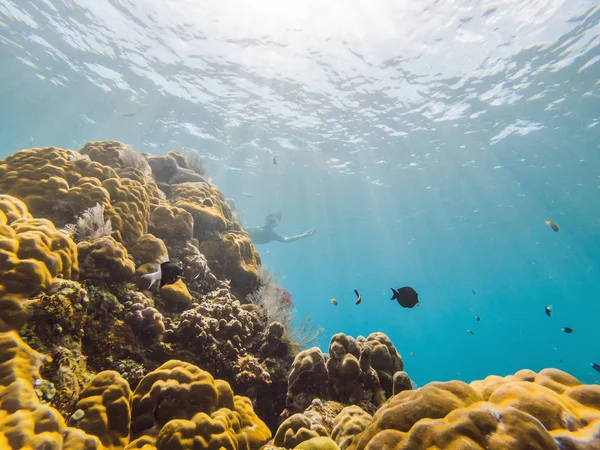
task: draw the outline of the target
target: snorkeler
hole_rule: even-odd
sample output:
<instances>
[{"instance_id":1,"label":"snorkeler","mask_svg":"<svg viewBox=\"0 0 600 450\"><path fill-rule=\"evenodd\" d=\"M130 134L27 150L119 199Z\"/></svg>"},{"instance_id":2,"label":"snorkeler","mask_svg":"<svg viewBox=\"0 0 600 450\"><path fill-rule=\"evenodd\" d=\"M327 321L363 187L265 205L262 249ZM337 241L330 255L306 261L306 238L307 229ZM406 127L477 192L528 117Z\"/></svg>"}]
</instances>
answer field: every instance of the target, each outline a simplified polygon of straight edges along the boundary
<instances>
[{"instance_id":1,"label":"snorkeler","mask_svg":"<svg viewBox=\"0 0 600 450\"><path fill-rule=\"evenodd\" d=\"M274 229L278 224L281 219L281 212L269 214L265 219L265 224L262 226L254 227L246 229L251 238L253 244L265 244L272 241L285 242L290 242L313 235L315 231L314 229L299 235L287 237L282 236L276 233Z\"/></svg>"}]
</instances>

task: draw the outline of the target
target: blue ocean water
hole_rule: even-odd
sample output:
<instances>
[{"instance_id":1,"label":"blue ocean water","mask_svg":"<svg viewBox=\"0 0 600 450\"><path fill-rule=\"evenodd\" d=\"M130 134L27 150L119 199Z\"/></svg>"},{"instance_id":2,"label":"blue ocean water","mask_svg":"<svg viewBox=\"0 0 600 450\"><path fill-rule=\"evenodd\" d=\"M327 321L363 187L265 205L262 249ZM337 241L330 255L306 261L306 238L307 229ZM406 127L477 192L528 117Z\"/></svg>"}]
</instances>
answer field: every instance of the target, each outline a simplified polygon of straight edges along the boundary
<instances>
[{"instance_id":1,"label":"blue ocean water","mask_svg":"<svg viewBox=\"0 0 600 450\"><path fill-rule=\"evenodd\" d=\"M283 210L279 232L290 236L315 227L315 236L289 244L275 243L256 246L264 262L281 277L283 287L292 293L299 319L308 315L325 330L319 343L325 352L331 335L340 331L355 336L381 331L389 335L405 359L405 369L419 385L432 380L460 379L470 381L491 374L506 375L522 368L558 367L589 383L600 381L590 362L600 362L600 48L600 8L596 0L463 0L440 2L427 0L332 2L156 0L0 0L0 157L31 146L54 146L76 149L90 140L120 140L148 153L161 154L187 146L203 153L214 182L239 206L246 226L260 225L269 211ZM422 303L411 311L391 301L391 289L407 285L417 289ZM557 234L545 224L550 219L562 228ZM355 305L354 288L362 294L362 304ZM545 316L544 307L552 304L554 316ZM564 334L562 327L573 327L575 334Z\"/></svg>"}]
</instances>

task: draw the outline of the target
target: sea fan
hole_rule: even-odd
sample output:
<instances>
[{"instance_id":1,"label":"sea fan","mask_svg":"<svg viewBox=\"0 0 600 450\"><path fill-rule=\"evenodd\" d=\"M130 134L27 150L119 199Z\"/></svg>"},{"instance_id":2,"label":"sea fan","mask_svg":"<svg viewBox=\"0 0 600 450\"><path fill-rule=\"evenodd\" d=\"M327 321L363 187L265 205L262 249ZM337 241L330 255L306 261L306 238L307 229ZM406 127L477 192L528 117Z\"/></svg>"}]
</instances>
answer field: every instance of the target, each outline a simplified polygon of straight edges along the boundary
<instances>
[{"instance_id":1,"label":"sea fan","mask_svg":"<svg viewBox=\"0 0 600 450\"><path fill-rule=\"evenodd\" d=\"M201 154L197 151L186 147L181 150L181 152L185 159L187 167L195 172L200 175L206 178L208 177L208 172L206 167L204 163L204 159Z\"/></svg>"},{"instance_id":2,"label":"sea fan","mask_svg":"<svg viewBox=\"0 0 600 450\"><path fill-rule=\"evenodd\" d=\"M124 168L134 168L140 171L144 175L147 180L152 180L152 171L150 166L144 155L143 155L132 147L127 145L119 150L119 158Z\"/></svg>"},{"instance_id":3,"label":"sea fan","mask_svg":"<svg viewBox=\"0 0 600 450\"><path fill-rule=\"evenodd\" d=\"M310 315L300 321L295 320L294 315L294 311L290 307L290 302L285 297L289 295L286 290L280 288L273 280L274 276L264 264L259 267L259 282L261 286L253 293L247 296L247 300L261 307L267 317L268 323L278 322L283 325L286 335L298 344L302 349L307 348L315 344L324 330L315 323Z\"/></svg>"},{"instance_id":4,"label":"sea fan","mask_svg":"<svg viewBox=\"0 0 600 450\"><path fill-rule=\"evenodd\" d=\"M292 333L291 335L294 341L303 349L309 348L317 344L320 336L324 333L324 329L320 327L312 320L312 316L310 314L298 323L294 322L292 328Z\"/></svg>"},{"instance_id":5,"label":"sea fan","mask_svg":"<svg viewBox=\"0 0 600 450\"><path fill-rule=\"evenodd\" d=\"M78 219L76 224L68 224L61 230L65 233L75 238L77 242L85 240L92 240L104 236L110 236L112 232L112 227L110 219L104 220L104 205L98 203L93 207L86 209Z\"/></svg>"}]
</instances>

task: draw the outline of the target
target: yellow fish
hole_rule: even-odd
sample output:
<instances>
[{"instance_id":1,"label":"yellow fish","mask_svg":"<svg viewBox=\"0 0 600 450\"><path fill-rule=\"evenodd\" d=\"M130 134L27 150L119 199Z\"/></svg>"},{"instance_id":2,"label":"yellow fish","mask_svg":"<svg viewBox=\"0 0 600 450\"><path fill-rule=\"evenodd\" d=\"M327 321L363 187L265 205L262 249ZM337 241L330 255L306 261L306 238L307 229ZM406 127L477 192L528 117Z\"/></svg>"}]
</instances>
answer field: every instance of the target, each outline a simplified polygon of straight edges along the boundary
<instances>
[{"instance_id":1,"label":"yellow fish","mask_svg":"<svg viewBox=\"0 0 600 450\"><path fill-rule=\"evenodd\" d=\"M468 329L466 330L467 332L468 333L472 335L474 334L472 330Z\"/></svg>"},{"instance_id":2,"label":"yellow fish","mask_svg":"<svg viewBox=\"0 0 600 450\"><path fill-rule=\"evenodd\" d=\"M547 221L545 222L553 231L558 232L560 231L560 227L556 224L549 220L545 220Z\"/></svg>"},{"instance_id":3,"label":"yellow fish","mask_svg":"<svg viewBox=\"0 0 600 450\"><path fill-rule=\"evenodd\" d=\"M330 301L332 305L337 306L338 304L337 300L333 298L331 298Z\"/></svg>"}]
</instances>

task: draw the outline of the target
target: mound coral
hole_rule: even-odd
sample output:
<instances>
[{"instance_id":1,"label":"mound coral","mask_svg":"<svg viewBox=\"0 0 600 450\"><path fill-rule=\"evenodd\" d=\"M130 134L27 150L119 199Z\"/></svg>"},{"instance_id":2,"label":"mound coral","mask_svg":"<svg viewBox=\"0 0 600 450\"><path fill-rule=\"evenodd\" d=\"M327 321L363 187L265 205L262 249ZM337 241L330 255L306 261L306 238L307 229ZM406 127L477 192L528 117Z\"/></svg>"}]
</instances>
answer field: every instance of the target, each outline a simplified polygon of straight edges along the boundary
<instances>
[{"instance_id":1,"label":"mound coral","mask_svg":"<svg viewBox=\"0 0 600 450\"><path fill-rule=\"evenodd\" d=\"M583 385L573 377L556 369L546 369L537 374L530 371L523 371L507 378L494 377L469 384L458 381L431 383L415 391L405 391L391 398L374 416L370 425L354 439L349 449L373 449L452 448L460 444L475 449L535 448L544 449L573 448L595 448L591 447L578 447L584 436L589 437L597 434L600 417L600 385Z\"/></svg>"},{"instance_id":2,"label":"mound coral","mask_svg":"<svg viewBox=\"0 0 600 450\"><path fill-rule=\"evenodd\" d=\"M0 192L16 196L25 202L34 217L45 217L58 226L64 226L75 221L83 211L98 204L103 205L105 218L111 221L114 237L118 241L127 245L132 244L143 234L147 232L150 213L150 197L154 190L145 183L129 178L120 177L113 168L87 158L82 158L81 153L50 147L46 148L23 150L8 157L0 163Z\"/></svg>"},{"instance_id":3,"label":"mound coral","mask_svg":"<svg viewBox=\"0 0 600 450\"><path fill-rule=\"evenodd\" d=\"M304 411L315 398L338 401L345 405L358 405L373 413L392 393L393 371L403 368L401 357L387 336L382 333L374 333L365 338L355 339L339 332L331 338L327 358L317 346L301 352L296 356L288 379L287 414ZM382 382L388 387L389 391L383 389Z\"/></svg>"},{"instance_id":4,"label":"mound coral","mask_svg":"<svg viewBox=\"0 0 600 450\"><path fill-rule=\"evenodd\" d=\"M77 279L79 275L79 266L76 246L67 234L57 230L49 220L32 218L23 202L14 197L0 194L0 298L4 304L0 314L0 322L4 322L4 328L18 328L26 317L23 304L26 297L40 290L47 289L59 278L70 279Z\"/></svg>"},{"instance_id":5,"label":"mound coral","mask_svg":"<svg viewBox=\"0 0 600 450\"><path fill-rule=\"evenodd\" d=\"M210 374L182 361L170 361L144 377L133 394L127 382L115 371L104 371L96 375L80 394L76 409L69 419L69 428L59 413L39 400L34 387L40 385L39 367L48 359L28 347L15 332L0 333L0 355L5 362L0 373L0 442L3 447L17 448L112 449L134 448L141 443L160 449L174 448L191 448L192 442L204 448L216 448L257 450L271 438L270 431L254 412L249 398L234 395L228 383L214 379ZM137 440L130 443L131 435Z\"/></svg>"}]
</instances>

